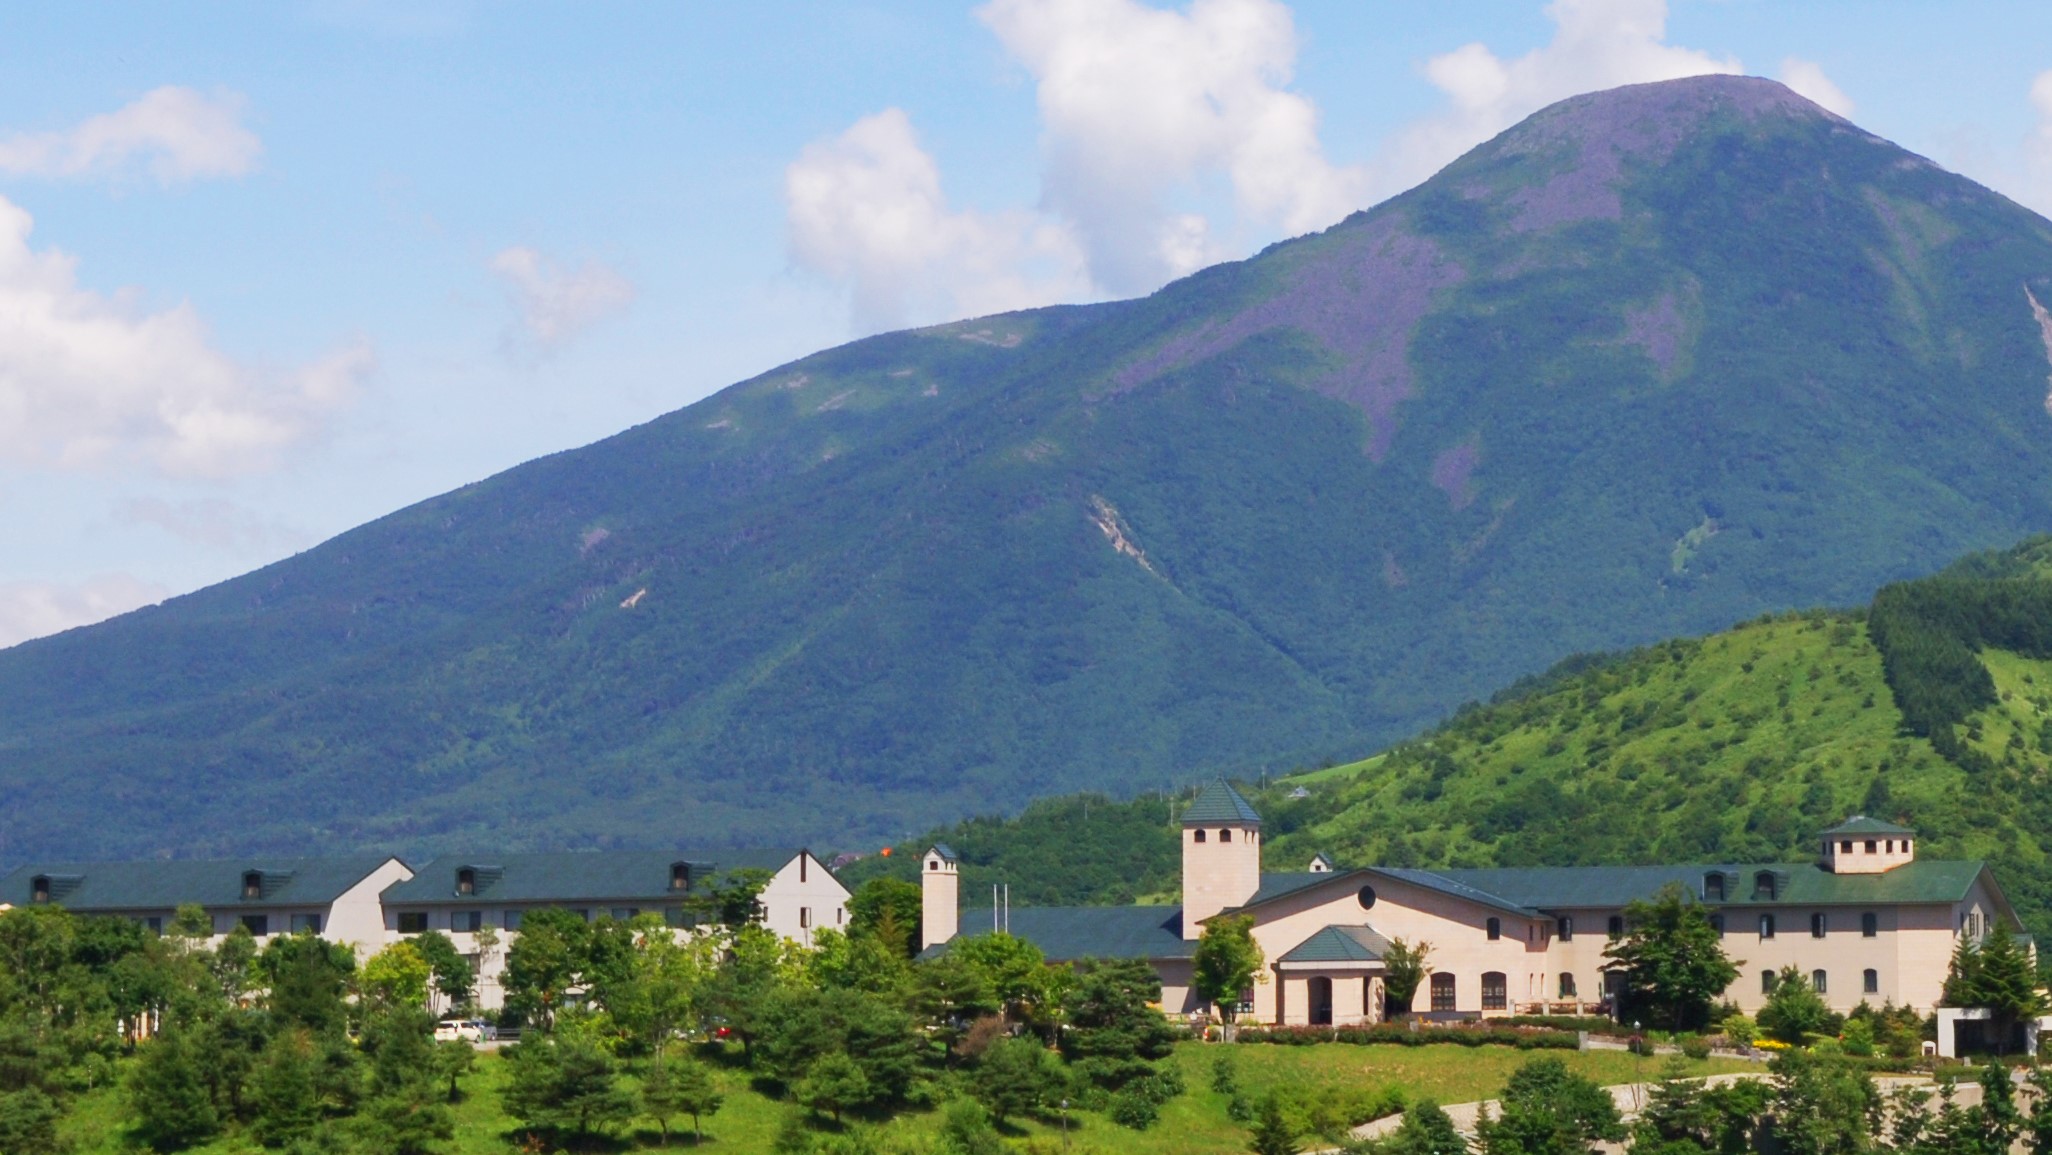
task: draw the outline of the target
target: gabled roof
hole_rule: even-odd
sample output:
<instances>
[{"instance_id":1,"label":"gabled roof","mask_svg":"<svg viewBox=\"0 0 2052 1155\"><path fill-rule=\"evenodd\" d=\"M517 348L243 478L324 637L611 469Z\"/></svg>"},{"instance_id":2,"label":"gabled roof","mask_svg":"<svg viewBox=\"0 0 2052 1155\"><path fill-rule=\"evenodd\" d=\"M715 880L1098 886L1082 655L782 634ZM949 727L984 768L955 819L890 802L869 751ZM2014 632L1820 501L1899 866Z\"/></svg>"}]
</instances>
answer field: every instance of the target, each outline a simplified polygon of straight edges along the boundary
<instances>
[{"instance_id":1,"label":"gabled roof","mask_svg":"<svg viewBox=\"0 0 2052 1155\"><path fill-rule=\"evenodd\" d=\"M617 900L651 903L674 901L732 871L742 869L780 870L803 851L788 849L701 851L625 851L468 855L443 855L419 867L413 879L388 887L382 897L387 904L571 903ZM681 861L689 866L690 889L681 892L671 887L671 867ZM477 890L470 895L457 892L457 871L465 867L476 871Z\"/></svg>"},{"instance_id":2,"label":"gabled roof","mask_svg":"<svg viewBox=\"0 0 2052 1155\"><path fill-rule=\"evenodd\" d=\"M1862 815L1856 815L1837 825L1821 832L1822 836L1851 835L1912 835L1916 833L1914 829Z\"/></svg>"},{"instance_id":3,"label":"gabled roof","mask_svg":"<svg viewBox=\"0 0 2052 1155\"><path fill-rule=\"evenodd\" d=\"M1184 825L1190 825L1222 822L1233 823L1260 823L1260 816L1243 796L1222 778L1217 778L1203 788L1184 813L1181 820Z\"/></svg>"},{"instance_id":4,"label":"gabled roof","mask_svg":"<svg viewBox=\"0 0 2052 1155\"><path fill-rule=\"evenodd\" d=\"M1281 955L1277 963L1380 962L1390 947L1390 942L1369 926L1329 925L1316 932L1297 946Z\"/></svg>"},{"instance_id":5,"label":"gabled roof","mask_svg":"<svg viewBox=\"0 0 2052 1155\"><path fill-rule=\"evenodd\" d=\"M1014 907L1009 914L1009 933L1036 945L1050 961L1069 961L1085 958L1123 958L1156 959L1189 958L1195 953L1196 941L1182 938L1181 908L1165 906L1128 906L1120 907ZM951 942L992 932L993 922L991 909L962 911L959 932ZM924 953L925 958L944 953L948 944L939 944Z\"/></svg>"},{"instance_id":6,"label":"gabled roof","mask_svg":"<svg viewBox=\"0 0 2052 1155\"><path fill-rule=\"evenodd\" d=\"M0 878L0 900L18 906L32 905L35 877L46 876L52 880L52 903L77 912L170 910L191 902L209 907L314 906L329 904L394 858L385 854L317 858L266 857L222 860L181 860L24 864ZM245 874L260 873L259 898L244 898Z\"/></svg>"},{"instance_id":7,"label":"gabled roof","mask_svg":"<svg viewBox=\"0 0 2052 1155\"><path fill-rule=\"evenodd\" d=\"M956 852L949 846L943 843L935 843L930 848L929 853L937 856L944 861L951 862L959 862L959 858Z\"/></svg>"}]
</instances>

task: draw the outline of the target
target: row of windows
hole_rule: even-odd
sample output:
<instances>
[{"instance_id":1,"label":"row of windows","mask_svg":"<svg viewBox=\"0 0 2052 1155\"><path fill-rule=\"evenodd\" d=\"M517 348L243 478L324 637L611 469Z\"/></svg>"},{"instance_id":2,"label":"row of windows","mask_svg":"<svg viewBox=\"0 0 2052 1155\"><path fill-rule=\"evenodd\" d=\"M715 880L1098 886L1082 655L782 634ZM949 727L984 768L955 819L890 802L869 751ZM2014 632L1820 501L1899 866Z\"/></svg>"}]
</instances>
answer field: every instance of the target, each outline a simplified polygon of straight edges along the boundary
<instances>
[{"instance_id":1,"label":"row of windows","mask_svg":"<svg viewBox=\"0 0 2052 1155\"><path fill-rule=\"evenodd\" d=\"M488 925L483 911L472 910L450 912L449 929L455 932L476 932ZM396 914L396 930L402 934L420 934L429 930L429 911L401 911ZM625 922L641 914L643 909L636 907L615 907L598 910L596 916L592 908L573 908L569 911L588 922L599 916L609 916L616 921ZM696 926L695 915L675 906L662 909L665 924L674 927ZM521 924L523 910L511 908L500 912L499 927L517 932ZM813 912L811 907L801 907L798 912L800 928L813 927ZM836 926L841 923L845 912L838 906L835 911ZM295 930L301 916L294 916ZM249 916L260 920L263 916Z\"/></svg>"},{"instance_id":2,"label":"row of windows","mask_svg":"<svg viewBox=\"0 0 2052 1155\"><path fill-rule=\"evenodd\" d=\"M1759 938L1768 939L1776 937L1777 919L1773 913L1761 913L1758 920ZM1572 916L1560 916L1556 921L1556 937L1563 942L1572 941L1574 936L1574 921ZM1878 937L1878 915L1873 912L1863 912L1860 921L1861 937ZM1828 920L1826 913L1816 912L1810 916L1811 937L1827 938ZM1613 915L1607 918L1606 933L1611 940L1622 937L1627 930L1623 916ZM1500 919L1492 917L1486 921L1487 938L1492 942L1501 937ZM1710 922L1720 937L1726 933L1726 919L1722 913L1710 915ZM1967 916L1963 916L1962 928L1965 929Z\"/></svg>"},{"instance_id":3,"label":"row of windows","mask_svg":"<svg viewBox=\"0 0 2052 1155\"><path fill-rule=\"evenodd\" d=\"M1222 843L1231 843L1233 839L1233 831L1229 828L1222 828L1216 831L1216 841ZM1196 843L1203 843L1207 841L1207 831L1203 829L1195 829L1192 834L1192 841ZM1257 837L1255 833L1250 831L1247 836L1247 841L1252 841Z\"/></svg>"},{"instance_id":4,"label":"row of windows","mask_svg":"<svg viewBox=\"0 0 2052 1155\"><path fill-rule=\"evenodd\" d=\"M1862 971L1862 994L1878 994L1880 989L1878 971L1871 968ZM1778 973L1772 970L1762 970L1761 975L1761 991L1763 995L1772 995L1779 982ZM1826 970L1818 969L1811 972L1811 980L1814 991L1820 995L1828 993L1828 976Z\"/></svg>"}]
</instances>

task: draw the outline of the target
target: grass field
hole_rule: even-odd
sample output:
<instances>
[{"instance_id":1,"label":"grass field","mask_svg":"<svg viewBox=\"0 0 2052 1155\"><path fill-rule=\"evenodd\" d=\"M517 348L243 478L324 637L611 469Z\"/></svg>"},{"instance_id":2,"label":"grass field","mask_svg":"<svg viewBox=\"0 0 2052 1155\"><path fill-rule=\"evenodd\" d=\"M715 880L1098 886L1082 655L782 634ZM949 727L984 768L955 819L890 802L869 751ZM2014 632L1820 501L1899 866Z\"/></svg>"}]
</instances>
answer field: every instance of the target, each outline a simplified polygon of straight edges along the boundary
<instances>
[{"instance_id":1,"label":"grass field","mask_svg":"<svg viewBox=\"0 0 2052 1155\"><path fill-rule=\"evenodd\" d=\"M1527 1052L1504 1047L1315 1045L1296 1047L1251 1044L1232 1048L1241 1086L1253 1099L1285 1086L1301 1089L1398 1087L1410 1098L1429 1096L1446 1103L1493 1097L1513 1070L1538 1055L1559 1055L1577 1072L1604 1084L1634 1081L1657 1073L1659 1063L1620 1052ZM1192 1043L1181 1046L1172 1060L1181 1068L1189 1091L1164 1107L1159 1124L1145 1133L1124 1129L1095 1114L1076 1112L1069 1119L1073 1150L1162 1155L1244 1152L1247 1130L1227 1117L1227 1097L1210 1090L1212 1063L1223 1047ZM487 1054L463 1084L464 1100L456 1107L457 1135L449 1150L455 1155L508 1155L518 1149L515 1125L499 1108L505 1065ZM722 1072L728 1099L721 1112L707 1120L705 1148L730 1152L767 1152L792 1107L754 1092L740 1072ZM77 1101L67 1129L79 1155L131 1155L136 1150L117 1123L118 1094L102 1089ZM936 1112L909 1112L873 1127L885 1141L932 1136L940 1123ZM601 1149L615 1151L660 1150L660 1136L652 1124L644 1119L625 1141ZM1027 1121L1010 1130L1014 1139L1060 1139L1060 1123ZM255 1155L263 1148L237 1137L194 1150L205 1155ZM1689 1063L1691 1075L1758 1069L1757 1065L1717 1059ZM688 1118L672 1146L691 1147Z\"/></svg>"}]
</instances>

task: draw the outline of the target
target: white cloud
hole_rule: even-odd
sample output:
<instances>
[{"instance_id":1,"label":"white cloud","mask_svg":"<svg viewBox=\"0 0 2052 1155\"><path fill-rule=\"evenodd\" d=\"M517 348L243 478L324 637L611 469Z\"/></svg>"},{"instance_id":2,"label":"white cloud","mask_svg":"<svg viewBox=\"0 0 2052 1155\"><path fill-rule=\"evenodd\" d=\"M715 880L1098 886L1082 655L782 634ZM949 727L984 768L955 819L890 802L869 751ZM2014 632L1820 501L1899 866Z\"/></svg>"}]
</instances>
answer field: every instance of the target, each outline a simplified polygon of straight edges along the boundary
<instances>
[{"instance_id":1,"label":"white cloud","mask_svg":"<svg viewBox=\"0 0 2052 1155\"><path fill-rule=\"evenodd\" d=\"M1779 75L1782 82L1798 94L1842 117L1850 119L1854 114L1856 105L1825 73L1822 67L1815 62L1792 56L1782 62Z\"/></svg>"},{"instance_id":2,"label":"white cloud","mask_svg":"<svg viewBox=\"0 0 2052 1155\"><path fill-rule=\"evenodd\" d=\"M2025 148L2026 177L2023 186L2024 195L2019 198L2042 213L2052 215L2052 69L2037 75L2030 90L2030 99L2039 118Z\"/></svg>"},{"instance_id":3,"label":"white cloud","mask_svg":"<svg viewBox=\"0 0 2052 1155\"><path fill-rule=\"evenodd\" d=\"M1224 174L1245 223L1297 233L1329 225L1362 205L1363 173L1327 162L1317 137L1317 110L1310 100L1288 89L1298 46L1289 9L1275 0L1194 0L1184 12L1157 9L1129 0L992 0L978 14L1035 79L1044 132L1044 207L1071 222L1088 249L1092 279L1111 292L1139 292L1227 255L1204 217L1170 209L1169 200L1211 174Z\"/></svg>"},{"instance_id":4,"label":"white cloud","mask_svg":"<svg viewBox=\"0 0 2052 1155\"><path fill-rule=\"evenodd\" d=\"M594 324L624 312L635 299L635 288L623 275L593 259L570 270L532 248L517 246L500 251L490 262L490 269L505 282L518 316L518 332L527 344L542 352L552 351Z\"/></svg>"},{"instance_id":5,"label":"white cloud","mask_svg":"<svg viewBox=\"0 0 2052 1155\"><path fill-rule=\"evenodd\" d=\"M798 264L850 285L855 326L866 333L903 324L985 314L1075 298L1089 293L1080 251L1066 228L1027 212L992 214L951 210L942 191L938 167L921 146L907 114L894 107L859 121L839 136L810 144L786 172L787 223L792 254Z\"/></svg>"},{"instance_id":6,"label":"white cloud","mask_svg":"<svg viewBox=\"0 0 2052 1155\"><path fill-rule=\"evenodd\" d=\"M1463 153L1548 104L1576 94L1630 84L1740 71L1740 62L1665 43L1666 0L1556 0L1544 10L1556 26L1552 40L1524 55L1506 61L1482 43L1472 43L1428 60L1424 68L1429 81L1449 97L1450 106L1405 130L1379 159L1374 170L1376 191L1386 196L1420 182Z\"/></svg>"},{"instance_id":7,"label":"white cloud","mask_svg":"<svg viewBox=\"0 0 2052 1155\"><path fill-rule=\"evenodd\" d=\"M162 600L172 591L123 573L96 577L75 585L32 581L0 582L0 648L92 623Z\"/></svg>"},{"instance_id":8,"label":"white cloud","mask_svg":"<svg viewBox=\"0 0 2052 1155\"><path fill-rule=\"evenodd\" d=\"M141 463L173 476L222 476L270 468L290 448L314 435L351 396L373 362L369 348L357 343L295 370L261 370L240 364L211 347L205 325L189 303L151 314L137 309L132 290L109 298L77 286L74 257L58 251L30 248L31 215L0 197L0 457L27 464L85 468Z\"/></svg>"},{"instance_id":9,"label":"white cloud","mask_svg":"<svg viewBox=\"0 0 2052 1155\"><path fill-rule=\"evenodd\" d=\"M0 172L31 176L80 177L121 175L131 164L144 165L160 184L171 185L201 178L240 176L254 169L262 149L258 137L240 123L244 101L239 95L222 91L211 97L188 88L169 86L156 89L118 110L87 119L73 128L59 132L17 133L0 139Z\"/></svg>"},{"instance_id":10,"label":"white cloud","mask_svg":"<svg viewBox=\"0 0 2052 1155\"><path fill-rule=\"evenodd\" d=\"M219 497L173 501L159 498L132 498L117 505L114 517L124 524L154 526L184 541L224 551L262 553L298 549L312 543L310 536L302 531L268 519L246 507Z\"/></svg>"}]
</instances>

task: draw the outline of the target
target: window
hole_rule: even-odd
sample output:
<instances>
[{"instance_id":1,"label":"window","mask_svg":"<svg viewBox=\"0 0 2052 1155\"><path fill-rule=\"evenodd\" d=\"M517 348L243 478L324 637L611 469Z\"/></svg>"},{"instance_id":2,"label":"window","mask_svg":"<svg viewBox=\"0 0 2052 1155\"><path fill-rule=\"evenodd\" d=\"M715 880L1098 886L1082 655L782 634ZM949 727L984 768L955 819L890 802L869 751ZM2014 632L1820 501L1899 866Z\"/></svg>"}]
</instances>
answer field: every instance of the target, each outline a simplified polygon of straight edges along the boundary
<instances>
[{"instance_id":1,"label":"window","mask_svg":"<svg viewBox=\"0 0 2052 1155\"><path fill-rule=\"evenodd\" d=\"M835 912L835 923L837 927L843 924L844 908L836 905Z\"/></svg>"},{"instance_id":2,"label":"window","mask_svg":"<svg viewBox=\"0 0 2052 1155\"><path fill-rule=\"evenodd\" d=\"M1754 885L1754 897L1772 900L1777 897L1777 880L1772 871L1762 871L1755 874Z\"/></svg>"},{"instance_id":3,"label":"window","mask_svg":"<svg viewBox=\"0 0 2052 1155\"><path fill-rule=\"evenodd\" d=\"M1759 918L1759 937L1763 939L1770 939L1775 937L1775 916L1771 914L1762 914Z\"/></svg>"},{"instance_id":4,"label":"window","mask_svg":"<svg viewBox=\"0 0 2052 1155\"><path fill-rule=\"evenodd\" d=\"M1482 1009L1487 1010L1500 1010L1507 1009L1507 976L1500 972L1485 972L1482 977Z\"/></svg>"},{"instance_id":5,"label":"window","mask_svg":"<svg viewBox=\"0 0 2052 1155\"><path fill-rule=\"evenodd\" d=\"M1893 854L1895 851L1895 841L1892 839L1886 841L1886 849L1888 853Z\"/></svg>"},{"instance_id":6,"label":"window","mask_svg":"<svg viewBox=\"0 0 2052 1155\"><path fill-rule=\"evenodd\" d=\"M611 909L610 914L613 919L618 922L627 922L639 914L639 908L620 907Z\"/></svg>"},{"instance_id":7,"label":"window","mask_svg":"<svg viewBox=\"0 0 2052 1155\"><path fill-rule=\"evenodd\" d=\"M517 931L521 924L523 911L517 909L509 909L504 912L502 919L502 926L508 931Z\"/></svg>"},{"instance_id":8,"label":"window","mask_svg":"<svg viewBox=\"0 0 2052 1155\"><path fill-rule=\"evenodd\" d=\"M928 866L929 872L938 872L940 865L938 859L929 861ZM1198 833L1201 835L1201 831Z\"/></svg>"},{"instance_id":9,"label":"window","mask_svg":"<svg viewBox=\"0 0 2052 1155\"><path fill-rule=\"evenodd\" d=\"M256 899L262 897L262 873L255 871L245 872L243 877L242 898L247 899Z\"/></svg>"},{"instance_id":10,"label":"window","mask_svg":"<svg viewBox=\"0 0 2052 1155\"><path fill-rule=\"evenodd\" d=\"M669 889L676 890L687 890L690 885L690 869L687 863L680 862L671 864ZM930 864L934 869L938 869L938 861Z\"/></svg>"},{"instance_id":11,"label":"window","mask_svg":"<svg viewBox=\"0 0 2052 1155\"><path fill-rule=\"evenodd\" d=\"M1448 973L1434 973L1430 980L1430 1000L1432 1012L1450 1012L1456 1010L1456 987L1454 975Z\"/></svg>"},{"instance_id":12,"label":"window","mask_svg":"<svg viewBox=\"0 0 2052 1155\"><path fill-rule=\"evenodd\" d=\"M1557 920L1557 938L1563 942L1572 941L1573 935L1573 921L1571 916L1560 916Z\"/></svg>"},{"instance_id":13,"label":"window","mask_svg":"<svg viewBox=\"0 0 2052 1155\"><path fill-rule=\"evenodd\" d=\"M1853 842L1849 840L1841 840L1839 844L1839 853L1844 854L1851 854L1853 850Z\"/></svg>"},{"instance_id":14,"label":"window","mask_svg":"<svg viewBox=\"0 0 2052 1155\"><path fill-rule=\"evenodd\" d=\"M48 903L51 899L51 881L48 876L36 876L32 881L32 901L36 903Z\"/></svg>"},{"instance_id":15,"label":"window","mask_svg":"<svg viewBox=\"0 0 2052 1155\"><path fill-rule=\"evenodd\" d=\"M1193 841L1197 843L1204 843L1207 839L1207 832L1201 829L1193 831Z\"/></svg>"},{"instance_id":16,"label":"window","mask_svg":"<svg viewBox=\"0 0 2052 1155\"><path fill-rule=\"evenodd\" d=\"M1810 921L1811 934L1813 938L1826 938L1827 928L1826 915L1822 912L1817 912L1812 914Z\"/></svg>"},{"instance_id":17,"label":"window","mask_svg":"<svg viewBox=\"0 0 2052 1155\"><path fill-rule=\"evenodd\" d=\"M1771 995L1777 984L1776 972L1764 969L1761 973L1761 992L1765 995Z\"/></svg>"},{"instance_id":18,"label":"window","mask_svg":"<svg viewBox=\"0 0 2052 1155\"><path fill-rule=\"evenodd\" d=\"M591 912L589 908L577 908L570 912L579 918L579 919L588 923L592 921Z\"/></svg>"},{"instance_id":19,"label":"window","mask_svg":"<svg viewBox=\"0 0 2052 1155\"><path fill-rule=\"evenodd\" d=\"M1228 843L1232 841L1231 836L1233 832L1229 829L1220 829L1218 833L1217 841L1221 843Z\"/></svg>"},{"instance_id":20,"label":"window","mask_svg":"<svg viewBox=\"0 0 2052 1155\"><path fill-rule=\"evenodd\" d=\"M799 856L799 881L804 884L807 880L808 856L802 852Z\"/></svg>"},{"instance_id":21,"label":"window","mask_svg":"<svg viewBox=\"0 0 2052 1155\"><path fill-rule=\"evenodd\" d=\"M1827 975L1824 969L1813 970L1811 978L1814 991L1819 994L1827 994Z\"/></svg>"},{"instance_id":22,"label":"window","mask_svg":"<svg viewBox=\"0 0 2052 1155\"><path fill-rule=\"evenodd\" d=\"M322 927L321 916L317 913L291 915L290 926L291 931L295 933L305 933L320 934Z\"/></svg>"},{"instance_id":23,"label":"window","mask_svg":"<svg viewBox=\"0 0 2052 1155\"><path fill-rule=\"evenodd\" d=\"M1709 917L1709 921L1718 938L1722 938L1726 932L1725 923L1725 917L1721 914L1714 914Z\"/></svg>"},{"instance_id":24,"label":"window","mask_svg":"<svg viewBox=\"0 0 2052 1155\"><path fill-rule=\"evenodd\" d=\"M1863 971L1863 993L1868 994L1875 994L1879 993L1878 971L1870 968Z\"/></svg>"},{"instance_id":25,"label":"window","mask_svg":"<svg viewBox=\"0 0 2052 1155\"><path fill-rule=\"evenodd\" d=\"M1877 840L1867 840L1865 843L1865 852L1868 854L1875 854L1878 850L1878 844Z\"/></svg>"},{"instance_id":26,"label":"window","mask_svg":"<svg viewBox=\"0 0 2052 1155\"><path fill-rule=\"evenodd\" d=\"M161 916L149 916L140 921L151 933L161 935L163 927L163 920Z\"/></svg>"},{"instance_id":27,"label":"window","mask_svg":"<svg viewBox=\"0 0 2052 1155\"><path fill-rule=\"evenodd\" d=\"M1725 878L1721 872L1714 872L1705 875L1703 881L1703 898L1709 902L1723 902L1725 897Z\"/></svg>"},{"instance_id":28,"label":"window","mask_svg":"<svg viewBox=\"0 0 2052 1155\"><path fill-rule=\"evenodd\" d=\"M423 911L413 911L409 912L399 912L397 916L397 931L402 934L415 934L424 933L428 928L428 914Z\"/></svg>"},{"instance_id":29,"label":"window","mask_svg":"<svg viewBox=\"0 0 2052 1155\"><path fill-rule=\"evenodd\" d=\"M799 907L799 924L801 928L810 928L812 924L811 917L811 908L807 907Z\"/></svg>"},{"instance_id":30,"label":"window","mask_svg":"<svg viewBox=\"0 0 2052 1155\"><path fill-rule=\"evenodd\" d=\"M1371 909L1377 901L1377 896L1372 886L1363 885L1357 893L1357 900L1362 909Z\"/></svg>"},{"instance_id":31,"label":"window","mask_svg":"<svg viewBox=\"0 0 2052 1155\"><path fill-rule=\"evenodd\" d=\"M1563 999L1573 999L1578 997L1576 980L1573 974L1564 972L1558 976L1558 987L1559 997Z\"/></svg>"},{"instance_id":32,"label":"window","mask_svg":"<svg viewBox=\"0 0 2052 1155\"><path fill-rule=\"evenodd\" d=\"M462 932L475 932L481 929L483 925L483 911L455 911L451 918L451 930Z\"/></svg>"},{"instance_id":33,"label":"window","mask_svg":"<svg viewBox=\"0 0 2052 1155\"><path fill-rule=\"evenodd\" d=\"M268 915L246 915L241 917L240 924L247 929L254 936L266 936L268 932Z\"/></svg>"},{"instance_id":34,"label":"window","mask_svg":"<svg viewBox=\"0 0 2052 1155\"><path fill-rule=\"evenodd\" d=\"M1863 937L1872 938L1878 936L1878 919L1876 914L1872 912L1866 912L1861 915L1861 932Z\"/></svg>"},{"instance_id":35,"label":"window","mask_svg":"<svg viewBox=\"0 0 2052 1155\"><path fill-rule=\"evenodd\" d=\"M1608 918L1606 931L1607 937L1613 940L1621 938L1625 931L1625 919L1619 915L1613 915Z\"/></svg>"},{"instance_id":36,"label":"window","mask_svg":"<svg viewBox=\"0 0 2052 1155\"><path fill-rule=\"evenodd\" d=\"M472 895L476 893L476 879L475 870L468 868L462 868L457 871L456 880L456 892L460 895Z\"/></svg>"},{"instance_id":37,"label":"window","mask_svg":"<svg viewBox=\"0 0 2052 1155\"><path fill-rule=\"evenodd\" d=\"M1498 941L1501 936L1501 920L1495 917L1491 917L1486 920L1486 932L1488 941Z\"/></svg>"}]
</instances>

